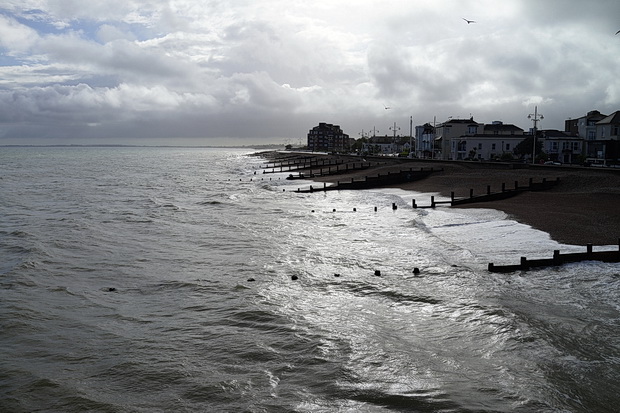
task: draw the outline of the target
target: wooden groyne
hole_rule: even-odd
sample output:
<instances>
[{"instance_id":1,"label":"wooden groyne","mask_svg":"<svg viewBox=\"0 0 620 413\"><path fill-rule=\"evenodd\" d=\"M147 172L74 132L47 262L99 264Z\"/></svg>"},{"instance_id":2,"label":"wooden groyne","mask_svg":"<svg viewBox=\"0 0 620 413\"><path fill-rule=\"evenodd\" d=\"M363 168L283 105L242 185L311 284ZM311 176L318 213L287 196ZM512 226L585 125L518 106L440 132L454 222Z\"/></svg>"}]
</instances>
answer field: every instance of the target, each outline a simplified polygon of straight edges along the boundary
<instances>
[{"instance_id":1,"label":"wooden groyne","mask_svg":"<svg viewBox=\"0 0 620 413\"><path fill-rule=\"evenodd\" d=\"M357 171L365 170L380 165L378 164L366 163L362 162L358 163L348 163L336 165L333 169L331 165L326 168L321 167L317 170L314 168L307 168L303 170L308 170L308 173L305 173L300 170L297 175L290 174L286 179L288 180L303 179L311 179L316 177L332 175L345 174Z\"/></svg>"},{"instance_id":2,"label":"wooden groyne","mask_svg":"<svg viewBox=\"0 0 620 413\"><path fill-rule=\"evenodd\" d=\"M540 191L549 189L561 182L559 177L554 180L548 180L544 177L541 182L535 182L531 177L527 186L520 186L518 181L513 182L515 187L508 189L503 182L500 192L491 192L491 185L487 185L486 193L478 195L474 195L474 190L470 189L468 197L456 198L453 190L451 194L450 200L436 201L434 196L431 196L431 201L430 205L425 207L417 205L415 199L413 201L413 208L434 208L440 204L448 204L452 206L501 200L515 196L526 191Z\"/></svg>"},{"instance_id":3,"label":"wooden groyne","mask_svg":"<svg viewBox=\"0 0 620 413\"><path fill-rule=\"evenodd\" d=\"M421 168L417 170L413 168L396 172L389 172L386 174L379 174L375 176L364 176L362 180L353 178L349 181L339 181L335 184L328 185L324 182L323 186L316 187L312 185L307 189L298 188L296 192L301 193L308 193L320 191L358 189L367 189L413 181L423 179L435 172L443 171L443 169L429 168Z\"/></svg>"},{"instance_id":4,"label":"wooden groyne","mask_svg":"<svg viewBox=\"0 0 620 413\"><path fill-rule=\"evenodd\" d=\"M343 174L379 166L384 165L386 162L371 162L360 159L346 157L320 156L293 156L270 159L265 166L261 166L264 174L290 172L297 172L297 175L290 174L287 179L306 179L321 176Z\"/></svg>"},{"instance_id":5,"label":"wooden groyne","mask_svg":"<svg viewBox=\"0 0 620 413\"><path fill-rule=\"evenodd\" d=\"M618 250L612 251L593 251L593 245L588 243L586 252L578 253L567 253L561 254L559 250L554 250L552 258L544 259L530 259L521 256L519 264L511 265L495 265L492 263L488 263L488 271L498 273L506 273L518 271L526 271L533 268L538 268L558 266L568 263L587 261L597 261L613 263L620 262L620 238Z\"/></svg>"}]
</instances>

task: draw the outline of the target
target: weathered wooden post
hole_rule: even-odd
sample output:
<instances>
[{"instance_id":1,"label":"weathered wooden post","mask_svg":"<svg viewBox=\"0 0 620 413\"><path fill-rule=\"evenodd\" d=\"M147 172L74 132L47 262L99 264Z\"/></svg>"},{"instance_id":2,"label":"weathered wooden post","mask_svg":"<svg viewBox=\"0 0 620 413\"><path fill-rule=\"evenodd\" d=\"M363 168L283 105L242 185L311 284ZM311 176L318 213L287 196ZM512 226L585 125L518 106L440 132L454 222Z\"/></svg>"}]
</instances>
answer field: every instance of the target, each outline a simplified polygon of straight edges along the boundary
<instances>
[{"instance_id":1,"label":"weathered wooden post","mask_svg":"<svg viewBox=\"0 0 620 413\"><path fill-rule=\"evenodd\" d=\"M505 187L506 187L505 183L502 183L501 190L501 192L505 192Z\"/></svg>"},{"instance_id":2,"label":"weathered wooden post","mask_svg":"<svg viewBox=\"0 0 620 413\"><path fill-rule=\"evenodd\" d=\"M558 250L554 250L553 253L553 261L555 265L559 265L561 264L560 257L560 251Z\"/></svg>"},{"instance_id":3,"label":"weathered wooden post","mask_svg":"<svg viewBox=\"0 0 620 413\"><path fill-rule=\"evenodd\" d=\"M412 208L416 209L417 207L416 200L414 199L412 199ZM619 243L620 245L620 241L619 239Z\"/></svg>"},{"instance_id":4,"label":"weathered wooden post","mask_svg":"<svg viewBox=\"0 0 620 413\"><path fill-rule=\"evenodd\" d=\"M515 180L515 190L518 190L518 182L519 181Z\"/></svg>"},{"instance_id":5,"label":"weathered wooden post","mask_svg":"<svg viewBox=\"0 0 620 413\"><path fill-rule=\"evenodd\" d=\"M520 260L520 265L522 270L526 270L528 269L527 262L527 258L525 257L521 257Z\"/></svg>"},{"instance_id":6,"label":"weathered wooden post","mask_svg":"<svg viewBox=\"0 0 620 413\"><path fill-rule=\"evenodd\" d=\"M455 192L453 191L451 191L451 202L454 202L455 196Z\"/></svg>"},{"instance_id":7,"label":"weathered wooden post","mask_svg":"<svg viewBox=\"0 0 620 413\"><path fill-rule=\"evenodd\" d=\"M489 185L487 185L487 195L490 195L491 193L491 186Z\"/></svg>"},{"instance_id":8,"label":"weathered wooden post","mask_svg":"<svg viewBox=\"0 0 620 413\"><path fill-rule=\"evenodd\" d=\"M473 188L470 188L470 198L473 198L474 196L474 192Z\"/></svg>"},{"instance_id":9,"label":"weathered wooden post","mask_svg":"<svg viewBox=\"0 0 620 413\"><path fill-rule=\"evenodd\" d=\"M431 208L435 208L435 197L433 196L431 196Z\"/></svg>"},{"instance_id":10,"label":"weathered wooden post","mask_svg":"<svg viewBox=\"0 0 620 413\"><path fill-rule=\"evenodd\" d=\"M587 254L588 256L592 255L593 248L593 244L589 243L585 246L587 246Z\"/></svg>"},{"instance_id":11,"label":"weathered wooden post","mask_svg":"<svg viewBox=\"0 0 620 413\"><path fill-rule=\"evenodd\" d=\"M489 272L493 272L494 270L494 263L488 263L488 270Z\"/></svg>"}]
</instances>

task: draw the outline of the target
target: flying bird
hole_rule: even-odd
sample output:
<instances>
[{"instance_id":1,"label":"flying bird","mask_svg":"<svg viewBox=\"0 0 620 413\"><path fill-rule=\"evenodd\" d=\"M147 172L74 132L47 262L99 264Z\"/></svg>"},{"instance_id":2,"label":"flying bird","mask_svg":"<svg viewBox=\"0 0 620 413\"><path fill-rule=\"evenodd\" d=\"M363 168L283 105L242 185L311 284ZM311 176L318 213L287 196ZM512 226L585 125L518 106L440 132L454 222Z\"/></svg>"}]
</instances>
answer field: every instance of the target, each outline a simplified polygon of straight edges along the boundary
<instances>
[{"instance_id":1,"label":"flying bird","mask_svg":"<svg viewBox=\"0 0 620 413\"><path fill-rule=\"evenodd\" d=\"M473 23L477 23L475 21L466 19L465 18L461 18L469 24Z\"/></svg>"},{"instance_id":2,"label":"flying bird","mask_svg":"<svg viewBox=\"0 0 620 413\"><path fill-rule=\"evenodd\" d=\"M385 110L388 110L392 108L388 106L386 106L384 105Z\"/></svg>"},{"instance_id":3,"label":"flying bird","mask_svg":"<svg viewBox=\"0 0 620 413\"><path fill-rule=\"evenodd\" d=\"M620 32L620 30L615 33L617 36Z\"/></svg>"}]
</instances>

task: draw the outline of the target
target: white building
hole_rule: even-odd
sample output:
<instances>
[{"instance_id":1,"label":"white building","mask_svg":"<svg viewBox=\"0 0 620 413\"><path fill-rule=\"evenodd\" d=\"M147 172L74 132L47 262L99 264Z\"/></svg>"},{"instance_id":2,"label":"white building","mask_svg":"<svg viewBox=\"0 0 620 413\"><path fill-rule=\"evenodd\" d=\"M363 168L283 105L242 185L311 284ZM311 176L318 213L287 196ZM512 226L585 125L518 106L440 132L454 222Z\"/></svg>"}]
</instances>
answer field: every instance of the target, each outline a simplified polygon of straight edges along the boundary
<instances>
[{"instance_id":1,"label":"white building","mask_svg":"<svg viewBox=\"0 0 620 413\"><path fill-rule=\"evenodd\" d=\"M491 160L500 159L507 156L512 157L515 147L525 139L523 129L511 124L504 124L498 120L490 124L482 125L480 124L474 129L474 124L470 122L467 126L467 133L451 138L449 145L449 159L458 160ZM473 132L474 130L482 132L482 133Z\"/></svg>"}]
</instances>

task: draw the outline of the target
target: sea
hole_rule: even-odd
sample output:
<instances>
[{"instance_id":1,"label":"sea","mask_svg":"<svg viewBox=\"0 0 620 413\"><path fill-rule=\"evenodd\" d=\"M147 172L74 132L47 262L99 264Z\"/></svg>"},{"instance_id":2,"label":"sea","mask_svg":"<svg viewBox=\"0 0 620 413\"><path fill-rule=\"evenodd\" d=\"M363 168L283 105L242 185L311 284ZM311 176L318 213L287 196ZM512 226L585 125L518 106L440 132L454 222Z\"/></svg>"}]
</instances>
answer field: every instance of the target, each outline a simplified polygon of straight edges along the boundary
<instances>
[{"instance_id":1,"label":"sea","mask_svg":"<svg viewBox=\"0 0 620 413\"><path fill-rule=\"evenodd\" d=\"M297 193L314 182L285 179L288 173L263 173L267 161L251 149L144 147L1 147L0 152L0 412L617 412L620 408L620 265L592 261L504 274L488 272L487 264L519 264L520 257L551 258L555 249L567 252L583 251L586 247L557 244L550 236L491 209L412 208L412 200L427 205L432 194L390 189Z\"/></svg>"}]
</instances>

